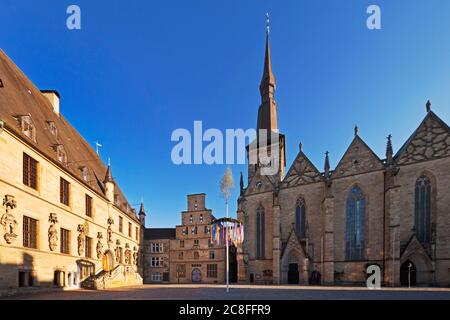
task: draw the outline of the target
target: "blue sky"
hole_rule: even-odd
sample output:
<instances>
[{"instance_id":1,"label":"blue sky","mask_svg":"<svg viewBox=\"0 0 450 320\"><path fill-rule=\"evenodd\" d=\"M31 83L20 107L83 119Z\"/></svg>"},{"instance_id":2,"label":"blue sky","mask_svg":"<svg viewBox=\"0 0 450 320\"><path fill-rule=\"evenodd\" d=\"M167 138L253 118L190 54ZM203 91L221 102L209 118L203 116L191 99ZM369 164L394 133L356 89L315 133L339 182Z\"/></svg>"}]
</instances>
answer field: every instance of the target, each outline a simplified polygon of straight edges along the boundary
<instances>
[{"instance_id":1,"label":"blue sky","mask_svg":"<svg viewBox=\"0 0 450 320\"><path fill-rule=\"evenodd\" d=\"M207 192L207 205L218 216L224 215L224 202L219 193L219 181L226 165L204 165L176 166L171 162L170 153L175 143L170 141L171 132L177 128L192 129L194 120L203 120L203 128L250 128L255 126L260 100L258 86L262 75L265 31L265 13L270 11L272 63L277 81L276 98L279 110L279 125L287 140L287 161L289 167L298 152L298 142L302 142L304 151L319 169L323 168L324 151L329 150L332 168L336 165L352 139L354 124L360 127L360 135L380 157L384 157L386 136L392 133L395 151L399 148L425 116L425 101L430 98L434 112L450 124L450 0L383 1L379 0L289 1L238 0L94 1L76 0L70 1L2 0L0 14L0 46L40 89L57 89L61 95L61 112L93 146L96 140L104 144L101 153L104 160L111 156L113 174L132 204L138 204L143 197L148 211L147 224L154 227L171 226L179 223L181 210L186 209L186 194ZM380 5L382 14L382 30L366 29L366 9L371 4ZM66 27L66 9L72 3L81 7L81 30L70 31ZM247 172L243 164L233 168L236 184L231 203L235 212L240 170Z\"/></svg>"}]
</instances>

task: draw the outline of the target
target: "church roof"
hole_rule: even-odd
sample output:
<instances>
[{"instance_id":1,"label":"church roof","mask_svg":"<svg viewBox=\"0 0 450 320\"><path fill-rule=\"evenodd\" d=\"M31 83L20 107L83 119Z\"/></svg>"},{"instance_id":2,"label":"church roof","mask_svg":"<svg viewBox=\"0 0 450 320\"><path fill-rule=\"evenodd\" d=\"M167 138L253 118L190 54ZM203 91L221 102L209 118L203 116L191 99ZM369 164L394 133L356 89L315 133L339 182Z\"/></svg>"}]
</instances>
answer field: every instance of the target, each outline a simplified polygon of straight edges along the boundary
<instances>
[{"instance_id":1,"label":"church roof","mask_svg":"<svg viewBox=\"0 0 450 320\"><path fill-rule=\"evenodd\" d=\"M103 179L108 170L98 155L61 113L56 115L50 102L42 93L23 73L0 48L0 78L3 85L0 89L0 119L4 122L7 129L12 132L25 143L42 154L62 170L69 174L90 189L105 198ZM28 138L21 129L19 118L24 115L30 116L35 127L35 140ZM116 186L115 191L120 199L119 209L129 216L137 220L132 211L126 209L131 208L121 190ZM59 162L55 146L63 145L67 159L66 163ZM83 179L83 168L88 168L88 182ZM49 125L50 123L57 128L57 135L52 134Z\"/></svg>"},{"instance_id":2,"label":"church roof","mask_svg":"<svg viewBox=\"0 0 450 320\"><path fill-rule=\"evenodd\" d=\"M433 159L449 155L450 153L450 127L432 111L430 109L423 120L418 127L398 151L394 157L394 161L399 165L420 161ZM427 103L427 108L431 107Z\"/></svg>"}]
</instances>

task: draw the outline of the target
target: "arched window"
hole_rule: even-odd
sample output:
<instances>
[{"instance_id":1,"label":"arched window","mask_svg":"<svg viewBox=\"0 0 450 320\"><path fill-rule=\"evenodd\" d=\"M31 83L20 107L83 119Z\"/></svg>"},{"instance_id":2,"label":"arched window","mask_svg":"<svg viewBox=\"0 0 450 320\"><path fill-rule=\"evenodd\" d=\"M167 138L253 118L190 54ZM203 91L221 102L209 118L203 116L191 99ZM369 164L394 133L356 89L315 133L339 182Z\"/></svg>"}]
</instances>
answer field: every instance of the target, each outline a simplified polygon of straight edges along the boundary
<instances>
[{"instance_id":1,"label":"arched window","mask_svg":"<svg viewBox=\"0 0 450 320\"><path fill-rule=\"evenodd\" d=\"M365 239L365 198L364 194L360 188L356 186L353 186L349 193L346 204L346 229L345 233L346 249L346 260L360 260L364 259Z\"/></svg>"},{"instance_id":2,"label":"arched window","mask_svg":"<svg viewBox=\"0 0 450 320\"><path fill-rule=\"evenodd\" d=\"M422 176L416 181L415 190L415 228L416 236L420 242L426 244L430 242L431 238L431 195L432 191L430 179L426 176Z\"/></svg>"},{"instance_id":3,"label":"arched window","mask_svg":"<svg viewBox=\"0 0 450 320\"><path fill-rule=\"evenodd\" d=\"M263 259L264 257L265 245L265 217L264 208L260 206L257 210L256 221L256 229L257 233L256 238L257 251L256 253L257 259Z\"/></svg>"},{"instance_id":4,"label":"arched window","mask_svg":"<svg viewBox=\"0 0 450 320\"><path fill-rule=\"evenodd\" d=\"M295 217L295 226L297 235L301 238L306 238L306 214L305 203L303 199L298 199L296 204Z\"/></svg>"}]
</instances>

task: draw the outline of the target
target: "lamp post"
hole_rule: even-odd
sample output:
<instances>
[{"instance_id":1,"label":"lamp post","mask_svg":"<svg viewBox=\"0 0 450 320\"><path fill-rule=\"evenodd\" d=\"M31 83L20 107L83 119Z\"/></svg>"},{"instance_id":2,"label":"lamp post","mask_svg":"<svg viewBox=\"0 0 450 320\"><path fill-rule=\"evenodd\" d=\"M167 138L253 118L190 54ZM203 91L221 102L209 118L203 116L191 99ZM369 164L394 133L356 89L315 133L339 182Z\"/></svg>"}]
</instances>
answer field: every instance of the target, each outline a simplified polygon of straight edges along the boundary
<instances>
[{"instance_id":1,"label":"lamp post","mask_svg":"<svg viewBox=\"0 0 450 320\"><path fill-rule=\"evenodd\" d=\"M225 235L225 239L226 245L225 244L226 252L226 292L229 292L229 242L228 244L229 238L229 206L228 204L231 190L234 186L233 178L231 168L227 168L220 182L220 190L222 194L225 199L226 209Z\"/></svg>"},{"instance_id":2,"label":"lamp post","mask_svg":"<svg viewBox=\"0 0 450 320\"><path fill-rule=\"evenodd\" d=\"M408 267L408 288L411 288L411 272L412 264L413 263L409 262Z\"/></svg>"}]
</instances>

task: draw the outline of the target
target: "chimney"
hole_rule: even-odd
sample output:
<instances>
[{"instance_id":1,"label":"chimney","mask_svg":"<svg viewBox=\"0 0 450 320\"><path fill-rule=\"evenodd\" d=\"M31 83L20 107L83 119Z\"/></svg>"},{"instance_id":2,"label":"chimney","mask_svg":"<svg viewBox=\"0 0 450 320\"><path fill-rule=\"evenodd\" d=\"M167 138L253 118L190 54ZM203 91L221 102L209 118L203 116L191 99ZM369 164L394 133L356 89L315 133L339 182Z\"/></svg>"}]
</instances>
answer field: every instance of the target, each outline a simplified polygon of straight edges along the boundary
<instances>
[{"instance_id":1,"label":"chimney","mask_svg":"<svg viewBox=\"0 0 450 320\"><path fill-rule=\"evenodd\" d=\"M41 90L41 92L49 101L53 108L54 113L58 115L59 117L60 109L60 97L59 93L55 90Z\"/></svg>"}]
</instances>

